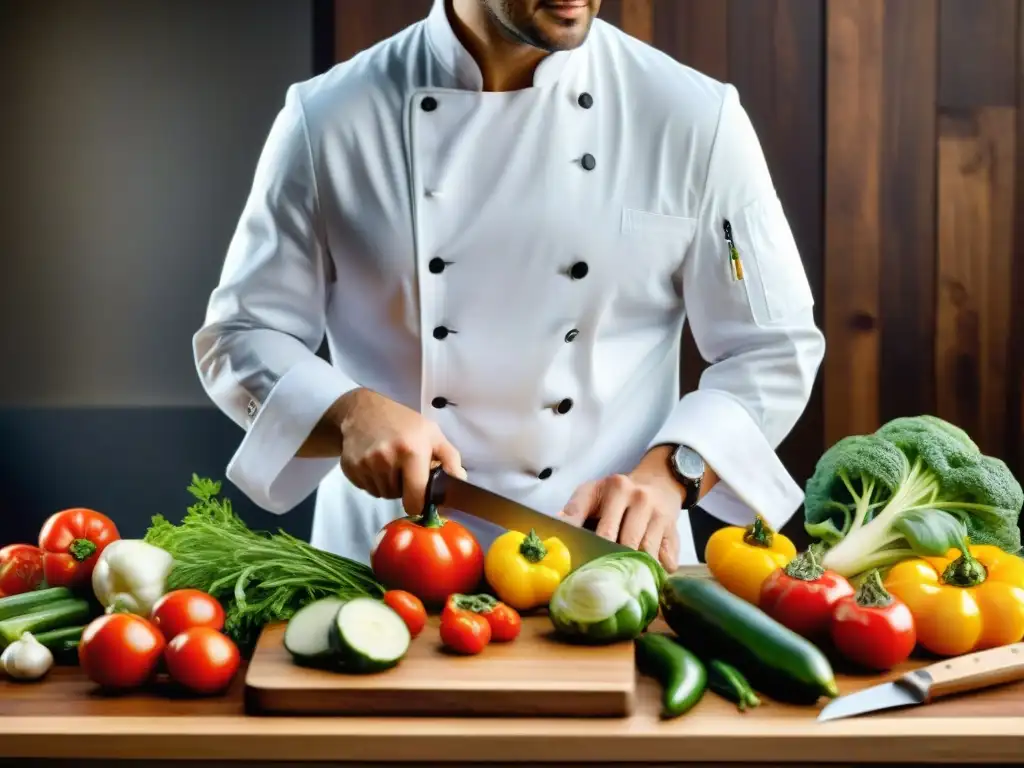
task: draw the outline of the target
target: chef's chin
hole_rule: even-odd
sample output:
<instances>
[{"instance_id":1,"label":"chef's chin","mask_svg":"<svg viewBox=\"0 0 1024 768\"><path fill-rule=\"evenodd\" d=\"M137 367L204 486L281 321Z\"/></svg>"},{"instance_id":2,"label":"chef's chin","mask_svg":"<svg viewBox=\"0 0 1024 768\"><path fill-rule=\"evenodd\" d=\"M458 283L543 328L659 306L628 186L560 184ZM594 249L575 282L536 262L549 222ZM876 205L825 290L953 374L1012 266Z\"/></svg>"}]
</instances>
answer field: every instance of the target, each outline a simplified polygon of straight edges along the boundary
<instances>
[{"instance_id":1,"label":"chef's chin","mask_svg":"<svg viewBox=\"0 0 1024 768\"><path fill-rule=\"evenodd\" d=\"M599 0L592 0L584 7L569 6L565 2L538 0L489 0L499 6L497 15L507 30L522 42L549 52L569 50L579 47L585 41L600 5Z\"/></svg>"}]
</instances>

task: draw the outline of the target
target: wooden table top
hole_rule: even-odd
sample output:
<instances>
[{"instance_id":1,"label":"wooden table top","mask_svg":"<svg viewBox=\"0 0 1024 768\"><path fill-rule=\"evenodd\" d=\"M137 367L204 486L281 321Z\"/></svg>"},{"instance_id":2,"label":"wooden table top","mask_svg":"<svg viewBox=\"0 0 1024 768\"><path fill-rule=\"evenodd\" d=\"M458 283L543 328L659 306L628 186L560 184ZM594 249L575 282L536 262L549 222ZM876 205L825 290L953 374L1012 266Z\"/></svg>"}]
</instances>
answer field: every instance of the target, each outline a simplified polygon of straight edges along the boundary
<instances>
[{"instance_id":1,"label":"wooden table top","mask_svg":"<svg viewBox=\"0 0 1024 768\"><path fill-rule=\"evenodd\" d=\"M711 693L688 715L667 723L658 720L658 689L649 679L642 678L637 713L625 719L533 718L449 718L336 717L328 718L256 717L244 715L243 690L244 669L227 695L208 699L172 698L159 691L115 697L99 696L77 668L56 668L44 682L30 683L0 682L0 758L154 759L270 761L445 762L465 761L613 763L677 761L767 763L805 762L884 763L986 762L1021 763L1024 752L1024 682L888 714L817 724L815 709L786 706L767 701L759 708L744 714ZM879 682L880 678L839 678L843 694Z\"/></svg>"}]
</instances>

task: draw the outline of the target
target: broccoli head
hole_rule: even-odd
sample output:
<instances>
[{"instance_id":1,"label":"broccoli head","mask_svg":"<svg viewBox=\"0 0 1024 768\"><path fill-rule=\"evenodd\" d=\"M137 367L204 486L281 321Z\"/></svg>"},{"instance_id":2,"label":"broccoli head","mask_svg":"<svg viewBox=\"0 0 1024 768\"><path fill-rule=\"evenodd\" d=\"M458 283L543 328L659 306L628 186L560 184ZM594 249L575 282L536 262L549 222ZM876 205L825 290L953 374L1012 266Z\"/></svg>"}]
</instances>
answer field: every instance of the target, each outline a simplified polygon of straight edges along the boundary
<instances>
[{"instance_id":1,"label":"broccoli head","mask_svg":"<svg viewBox=\"0 0 1024 768\"><path fill-rule=\"evenodd\" d=\"M952 548L963 548L968 542L992 544L1015 554L1022 546L1017 522L1024 499L1024 491L1004 462L984 455L962 429L932 415L893 419L873 434L845 437L823 454L807 487L805 499L805 527L809 534L831 545L822 565L848 577L919 555L942 555Z\"/></svg>"}]
</instances>

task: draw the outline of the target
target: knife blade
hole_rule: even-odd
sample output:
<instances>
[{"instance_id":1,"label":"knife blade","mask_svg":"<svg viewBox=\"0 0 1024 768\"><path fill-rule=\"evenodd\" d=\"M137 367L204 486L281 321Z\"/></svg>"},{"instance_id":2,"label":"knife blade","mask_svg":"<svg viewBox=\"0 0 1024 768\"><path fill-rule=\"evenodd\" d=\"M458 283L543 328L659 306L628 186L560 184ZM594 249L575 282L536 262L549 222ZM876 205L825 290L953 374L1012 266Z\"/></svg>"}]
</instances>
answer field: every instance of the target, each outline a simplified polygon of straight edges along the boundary
<instances>
[{"instance_id":1,"label":"knife blade","mask_svg":"<svg viewBox=\"0 0 1024 768\"><path fill-rule=\"evenodd\" d=\"M484 520L507 530L514 530L526 533L532 529L542 539L557 537L565 544L570 553L573 568L599 557L616 552L631 551L628 547L603 538L584 528L579 528L555 517L550 516L448 474L439 467L432 470L427 489L427 499L437 506L455 510Z\"/></svg>"},{"instance_id":2,"label":"knife blade","mask_svg":"<svg viewBox=\"0 0 1024 768\"><path fill-rule=\"evenodd\" d=\"M939 698L1024 679L1024 642L949 659L912 671L893 681L838 698L824 707L817 718L819 723L886 710L928 703Z\"/></svg>"}]
</instances>

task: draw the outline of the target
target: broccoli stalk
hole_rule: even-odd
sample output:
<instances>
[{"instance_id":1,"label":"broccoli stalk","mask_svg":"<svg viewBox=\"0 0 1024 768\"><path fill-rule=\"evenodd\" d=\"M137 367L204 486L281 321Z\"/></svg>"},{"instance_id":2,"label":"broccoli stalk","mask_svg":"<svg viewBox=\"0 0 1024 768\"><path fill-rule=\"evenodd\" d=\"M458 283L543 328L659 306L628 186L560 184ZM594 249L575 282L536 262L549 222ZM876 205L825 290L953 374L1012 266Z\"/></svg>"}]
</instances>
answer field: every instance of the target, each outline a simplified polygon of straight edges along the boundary
<instances>
[{"instance_id":1,"label":"broccoli stalk","mask_svg":"<svg viewBox=\"0 0 1024 768\"><path fill-rule=\"evenodd\" d=\"M954 547L964 552L968 542L993 544L1013 553L1020 550L1020 532L1016 522L1024 497L1024 492L1003 461L985 456L961 430L934 417L909 417L893 420L872 435L853 436L841 440L822 456L808 485L805 503L806 529L811 535L833 545L824 556L823 566L848 578L919 555L942 556Z\"/></svg>"}]
</instances>

